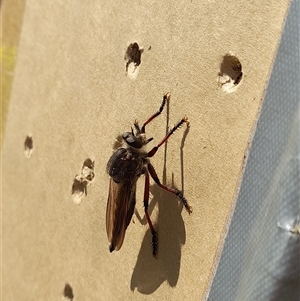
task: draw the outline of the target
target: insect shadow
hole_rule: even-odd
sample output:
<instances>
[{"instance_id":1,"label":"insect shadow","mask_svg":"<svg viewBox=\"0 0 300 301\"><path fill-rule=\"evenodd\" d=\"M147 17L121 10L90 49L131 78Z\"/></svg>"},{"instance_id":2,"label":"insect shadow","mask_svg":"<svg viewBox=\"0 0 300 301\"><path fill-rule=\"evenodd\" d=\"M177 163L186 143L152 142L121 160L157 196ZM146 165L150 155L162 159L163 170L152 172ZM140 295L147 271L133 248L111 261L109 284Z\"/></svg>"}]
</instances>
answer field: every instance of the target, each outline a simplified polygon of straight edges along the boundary
<instances>
[{"instance_id":1,"label":"insect shadow","mask_svg":"<svg viewBox=\"0 0 300 301\"><path fill-rule=\"evenodd\" d=\"M152 254L149 250L151 239L151 232L149 228L144 237L135 267L131 279L131 289L133 292L136 288L141 294L151 294L166 280L171 287L176 287L179 276L181 260L181 246L186 242L186 234L183 219L181 214L183 206L179 199L170 193L161 189L158 185L155 184L150 187L151 194L154 196L149 205L149 213L151 213L155 205L159 206L157 220L154 226L158 233L158 237L159 247L157 260L153 260ZM184 187L184 171L183 151L185 140L189 131L189 127L187 127L183 135L180 149L182 190ZM167 144L165 144L164 167L162 181L166 185L166 166ZM136 211L136 215L143 225L147 223L145 217L143 219ZM167 118L167 130L168 128L168 122L169 118Z\"/></svg>"}]
</instances>

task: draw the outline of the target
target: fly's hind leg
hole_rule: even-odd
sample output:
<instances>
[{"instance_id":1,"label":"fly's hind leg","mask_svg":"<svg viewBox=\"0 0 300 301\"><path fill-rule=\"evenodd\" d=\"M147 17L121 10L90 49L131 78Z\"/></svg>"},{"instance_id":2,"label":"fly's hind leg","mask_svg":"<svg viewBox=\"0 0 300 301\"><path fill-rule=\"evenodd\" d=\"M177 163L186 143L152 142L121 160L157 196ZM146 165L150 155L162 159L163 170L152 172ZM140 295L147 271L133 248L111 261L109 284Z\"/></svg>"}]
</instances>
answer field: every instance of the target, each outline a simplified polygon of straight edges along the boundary
<instances>
[{"instance_id":1,"label":"fly's hind leg","mask_svg":"<svg viewBox=\"0 0 300 301\"><path fill-rule=\"evenodd\" d=\"M192 213L192 208L188 203L188 202L181 191L175 188L170 187L162 184L161 183L153 166L151 163L148 163L148 170L151 176L157 185L158 185L163 189L170 192L179 197L185 208L189 214Z\"/></svg>"}]
</instances>

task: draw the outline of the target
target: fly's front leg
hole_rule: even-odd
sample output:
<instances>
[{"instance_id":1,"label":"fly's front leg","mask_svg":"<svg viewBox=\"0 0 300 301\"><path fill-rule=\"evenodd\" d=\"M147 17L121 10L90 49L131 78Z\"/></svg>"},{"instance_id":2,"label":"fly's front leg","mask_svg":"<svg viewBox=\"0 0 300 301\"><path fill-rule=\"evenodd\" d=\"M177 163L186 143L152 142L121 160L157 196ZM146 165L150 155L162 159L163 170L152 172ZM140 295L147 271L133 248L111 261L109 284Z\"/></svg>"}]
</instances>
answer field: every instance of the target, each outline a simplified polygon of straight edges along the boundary
<instances>
[{"instance_id":1,"label":"fly's front leg","mask_svg":"<svg viewBox=\"0 0 300 301\"><path fill-rule=\"evenodd\" d=\"M141 134L141 130L140 128L137 120L135 120L134 125L136 132L136 133L135 135L132 128L132 134L133 136L137 136ZM145 145L154 139L152 137L148 139L144 142Z\"/></svg>"},{"instance_id":2,"label":"fly's front leg","mask_svg":"<svg viewBox=\"0 0 300 301\"><path fill-rule=\"evenodd\" d=\"M169 101L170 97L170 93L166 93L163 97L163 100L161 105L158 111L154 114L142 125L141 132L143 135L145 132L145 126L149 123L155 118L160 115L163 110L164 107L167 101Z\"/></svg>"},{"instance_id":3,"label":"fly's front leg","mask_svg":"<svg viewBox=\"0 0 300 301\"><path fill-rule=\"evenodd\" d=\"M149 199L149 194L150 186L149 175L147 171L145 174L145 180L144 199L144 206L145 214L152 236L152 253L155 258L157 258L158 245L158 241L157 234L154 228L149 215L148 211Z\"/></svg>"},{"instance_id":4,"label":"fly's front leg","mask_svg":"<svg viewBox=\"0 0 300 301\"><path fill-rule=\"evenodd\" d=\"M154 156L157 151L159 147L163 145L175 131L183 125L183 123L187 123L188 126L189 124L189 122L187 116L184 116L168 133L161 141L158 145L153 148L149 153L148 151L147 157L151 157Z\"/></svg>"},{"instance_id":5,"label":"fly's front leg","mask_svg":"<svg viewBox=\"0 0 300 301\"><path fill-rule=\"evenodd\" d=\"M148 170L151 176L157 185L158 185L163 189L172 193L179 197L185 208L189 214L192 213L192 208L188 203L186 199L183 195L182 191L178 190L179 189L174 188L161 184L161 183L153 166L151 163L148 163Z\"/></svg>"}]
</instances>

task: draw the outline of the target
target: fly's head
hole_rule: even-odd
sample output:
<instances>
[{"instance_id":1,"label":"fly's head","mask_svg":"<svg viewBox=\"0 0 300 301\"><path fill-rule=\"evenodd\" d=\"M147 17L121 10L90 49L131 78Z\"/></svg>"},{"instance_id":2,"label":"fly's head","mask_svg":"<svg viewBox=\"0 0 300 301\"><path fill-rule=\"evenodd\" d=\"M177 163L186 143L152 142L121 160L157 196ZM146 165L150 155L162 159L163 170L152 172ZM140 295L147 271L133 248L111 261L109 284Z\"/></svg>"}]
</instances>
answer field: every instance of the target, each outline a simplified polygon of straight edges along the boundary
<instances>
[{"instance_id":1,"label":"fly's head","mask_svg":"<svg viewBox=\"0 0 300 301\"><path fill-rule=\"evenodd\" d=\"M135 129L135 133L132 127L131 130L131 132L126 132L122 134L122 137L123 139L129 147L133 148L138 150L141 149L147 144L154 139L152 138L147 139L145 133L146 132L142 129L142 131L139 126L137 121L135 121L134 125Z\"/></svg>"}]
</instances>

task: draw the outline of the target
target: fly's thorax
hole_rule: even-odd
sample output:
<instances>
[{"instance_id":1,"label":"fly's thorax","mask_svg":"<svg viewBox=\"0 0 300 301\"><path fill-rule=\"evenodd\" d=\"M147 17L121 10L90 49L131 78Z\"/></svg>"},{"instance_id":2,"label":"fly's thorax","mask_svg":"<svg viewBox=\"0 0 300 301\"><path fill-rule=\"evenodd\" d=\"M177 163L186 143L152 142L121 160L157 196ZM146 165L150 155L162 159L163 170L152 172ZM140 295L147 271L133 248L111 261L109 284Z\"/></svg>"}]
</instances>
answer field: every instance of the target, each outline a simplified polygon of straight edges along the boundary
<instances>
[{"instance_id":1,"label":"fly's thorax","mask_svg":"<svg viewBox=\"0 0 300 301\"><path fill-rule=\"evenodd\" d=\"M135 180L143 173L144 163L144 158L143 154L139 151L134 149L135 148L129 147L125 148L121 147L115 151L109 160L107 164L107 171L110 176L114 179L114 181L118 183L123 182L131 182Z\"/></svg>"}]
</instances>

